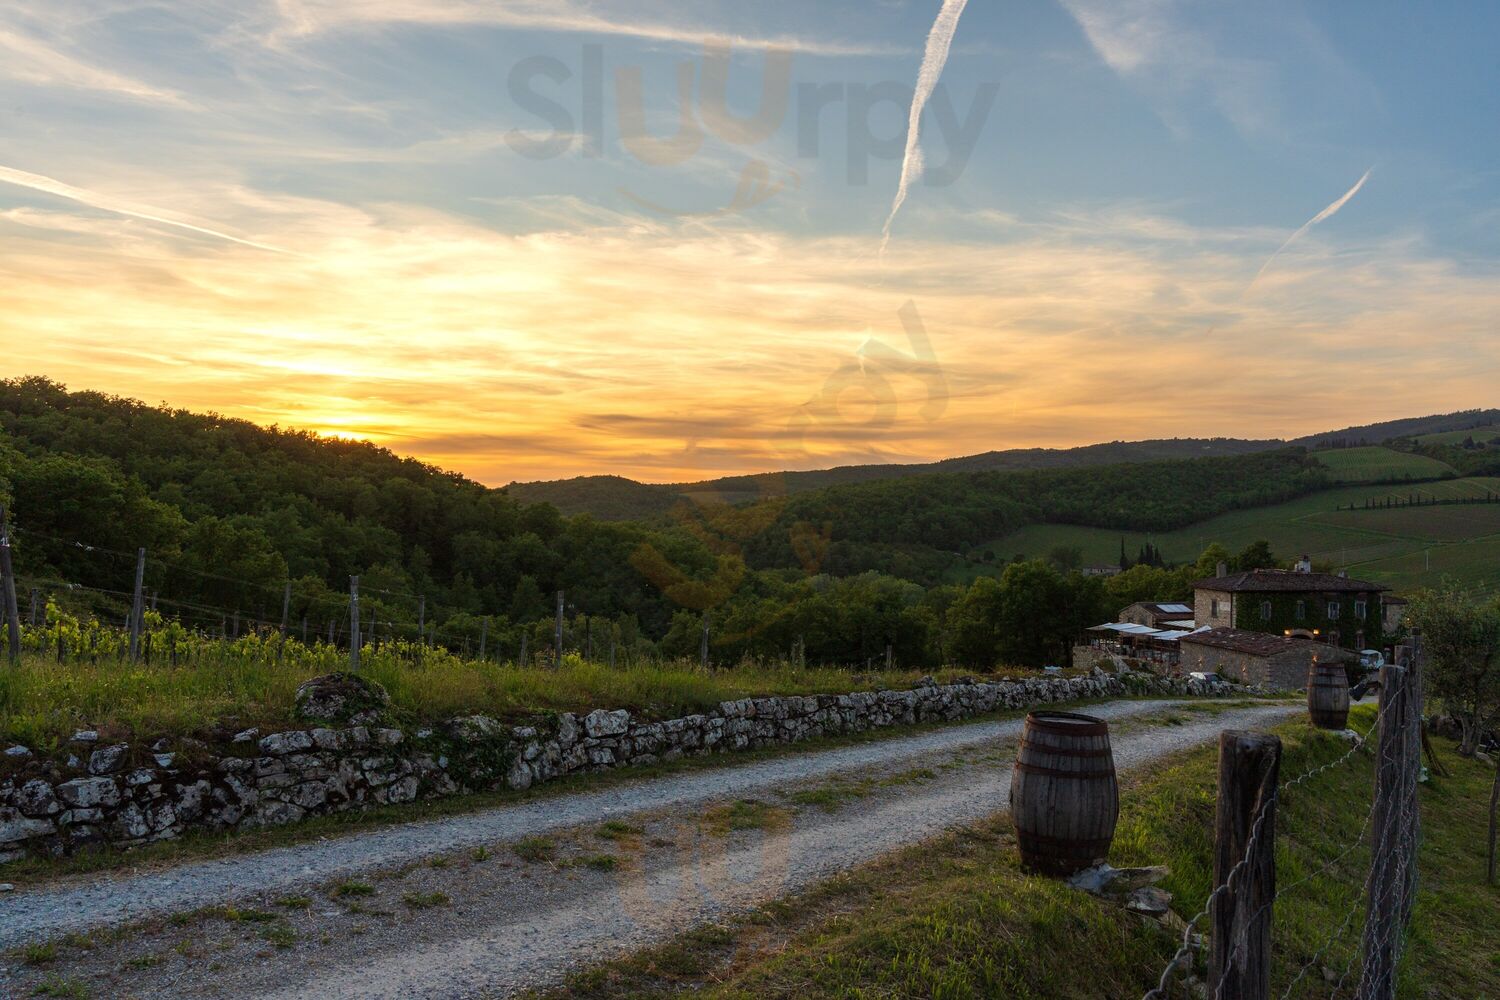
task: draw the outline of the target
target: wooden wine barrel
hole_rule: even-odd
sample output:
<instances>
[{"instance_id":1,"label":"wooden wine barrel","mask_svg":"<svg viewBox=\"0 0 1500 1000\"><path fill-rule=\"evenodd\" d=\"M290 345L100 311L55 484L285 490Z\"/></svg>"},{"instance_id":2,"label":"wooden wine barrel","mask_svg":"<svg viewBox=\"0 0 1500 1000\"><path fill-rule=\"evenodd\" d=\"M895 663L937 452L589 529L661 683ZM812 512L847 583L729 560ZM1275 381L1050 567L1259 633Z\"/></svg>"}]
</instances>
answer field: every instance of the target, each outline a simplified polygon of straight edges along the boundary
<instances>
[{"instance_id":1,"label":"wooden wine barrel","mask_svg":"<svg viewBox=\"0 0 1500 1000\"><path fill-rule=\"evenodd\" d=\"M1350 695L1345 667L1340 663L1321 663L1315 659L1310 667L1307 684L1308 711L1313 723L1317 728L1329 730L1344 730L1347 726L1350 704Z\"/></svg>"},{"instance_id":2,"label":"wooden wine barrel","mask_svg":"<svg viewBox=\"0 0 1500 1000\"><path fill-rule=\"evenodd\" d=\"M1118 788L1107 722L1090 716L1064 712L1041 711L1028 714L1011 784L1011 813L1024 866L1051 875L1069 875L1107 858L1119 815Z\"/></svg>"}]
</instances>

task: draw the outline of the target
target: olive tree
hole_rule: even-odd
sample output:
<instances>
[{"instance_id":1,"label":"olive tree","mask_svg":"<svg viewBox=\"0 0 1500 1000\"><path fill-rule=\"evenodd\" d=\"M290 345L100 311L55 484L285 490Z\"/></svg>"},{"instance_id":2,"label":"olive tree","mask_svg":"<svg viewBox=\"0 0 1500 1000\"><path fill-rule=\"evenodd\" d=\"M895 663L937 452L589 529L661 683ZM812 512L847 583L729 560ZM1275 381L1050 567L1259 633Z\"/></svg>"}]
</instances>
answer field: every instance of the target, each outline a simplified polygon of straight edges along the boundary
<instances>
[{"instance_id":1,"label":"olive tree","mask_svg":"<svg viewBox=\"0 0 1500 1000\"><path fill-rule=\"evenodd\" d=\"M1426 659L1425 689L1443 702L1446 711L1458 721L1462 733L1459 753L1471 757L1479 747L1484 733L1500 719L1500 601L1484 600L1450 583L1438 589L1421 592L1412 600L1409 610L1409 624L1421 630Z\"/></svg>"}]
</instances>

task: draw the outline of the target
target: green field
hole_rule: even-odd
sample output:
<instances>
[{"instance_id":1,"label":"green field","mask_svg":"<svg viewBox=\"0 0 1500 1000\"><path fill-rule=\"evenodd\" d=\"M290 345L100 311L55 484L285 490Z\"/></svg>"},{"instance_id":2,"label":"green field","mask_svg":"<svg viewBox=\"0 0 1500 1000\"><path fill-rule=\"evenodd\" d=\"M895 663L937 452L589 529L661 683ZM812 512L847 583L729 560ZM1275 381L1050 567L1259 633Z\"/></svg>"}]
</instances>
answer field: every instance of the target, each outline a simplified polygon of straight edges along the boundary
<instances>
[{"instance_id":1,"label":"green field","mask_svg":"<svg viewBox=\"0 0 1500 1000\"><path fill-rule=\"evenodd\" d=\"M1306 553L1318 562L1349 569L1354 574L1404 591L1440 582L1446 575L1465 584L1491 590L1500 589L1500 505L1444 506L1362 510L1337 509L1387 497L1405 499L1409 493L1442 499L1500 493L1500 478L1469 478L1398 489L1346 486L1324 491L1286 503L1227 514L1176 531L1148 536L1170 563L1192 562L1210 544L1217 541L1235 552L1257 539L1266 539L1280 558L1287 559ZM1044 556L1058 546L1079 546L1085 564L1117 563L1123 535L1126 551L1133 557L1148 537L1138 533L1062 525L1034 525L976 548L976 554L987 549L1003 560L1015 555Z\"/></svg>"},{"instance_id":2,"label":"green field","mask_svg":"<svg viewBox=\"0 0 1500 1000\"><path fill-rule=\"evenodd\" d=\"M1476 444L1482 444L1500 438L1500 426L1491 426L1468 430L1452 431L1418 436L1415 440L1425 444L1440 445L1459 445L1471 436Z\"/></svg>"},{"instance_id":3,"label":"green field","mask_svg":"<svg viewBox=\"0 0 1500 1000\"><path fill-rule=\"evenodd\" d=\"M1343 483L1368 483L1431 479L1457 475L1456 470L1445 463L1422 455L1401 452L1379 446L1322 450L1314 453L1313 457L1330 469L1334 480Z\"/></svg>"}]
</instances>

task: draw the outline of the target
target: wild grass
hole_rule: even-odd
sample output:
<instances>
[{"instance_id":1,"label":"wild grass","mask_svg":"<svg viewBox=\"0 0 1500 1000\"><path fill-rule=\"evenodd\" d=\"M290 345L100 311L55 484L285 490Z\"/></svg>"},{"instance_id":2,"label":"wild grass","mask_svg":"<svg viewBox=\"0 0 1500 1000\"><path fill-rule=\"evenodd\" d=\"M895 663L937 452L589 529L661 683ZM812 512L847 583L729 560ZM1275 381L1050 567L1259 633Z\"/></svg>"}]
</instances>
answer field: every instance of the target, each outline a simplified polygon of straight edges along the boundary
<instances>
[{"instance_id":1,"label":"wild grass","mask_svg":"<svg viewBox=\"0 0 1500 1000\"><path fill-rule=\"evenodd\" d=\"M742 799L728 804L708 807L700 816L700 826L710 833L721 836L740 831L778 829L787 825L791 819L788 810L772 804L753 799Z\"/></svg>"},{"instance_id":2,"label":"wild grass","mask_svg":"<svg viewBox=\"0 0 1500 1000\"><path fill-rule=\"evenodd\" d=\"M403 894L402 901L408 907L414 910L427 909L435 907L448 906L451 902L450 897L445 893L438 891L425 893L411 892Z\"/></svg>"},{"instance_id":3,"label":"wild grass","mask_svg":"<svg viewBox=\"0 0 1500 1000\"><path fill-rule=\"evenodd\" d=\"M523 838L512 845L512 849L516 856L527 862L539 863L551 860L558 846L554 840L545 836L535 835Z\"/></svg>"},{"instance_id":4,"label":"wild grass","mask_svg":"<svg viewBox=\"0 0 1500 1000\"><path fill-rule=\"evenodd\" d=\"M347 656L320 645L309 648L290 640L282 650L273 639L251 638L203 643L174 664L159 655L150 663L132 664L116 656L57 660L41 652L27 652L17 668L0 670L0 738L43 752L55 750L80 728L97 729L111 738L217 734L253 726L271 729L292 725L295 691L304 680L347 667ZM921 675L913 670L856 674L843 669L748 665L709 670L688 662L610 667L569 655L559 671L464 659L443 651L398 644L365 651L360 672L389 691L397 720L418 724L479 712L514 722L550 711L587 712L597 708L624 708L644 717L667 718L708 710L727 700L763 696L839 693L862 689L911 686ZM959 675L949 670L940 679Z\"/></svg>"}]
</instances>

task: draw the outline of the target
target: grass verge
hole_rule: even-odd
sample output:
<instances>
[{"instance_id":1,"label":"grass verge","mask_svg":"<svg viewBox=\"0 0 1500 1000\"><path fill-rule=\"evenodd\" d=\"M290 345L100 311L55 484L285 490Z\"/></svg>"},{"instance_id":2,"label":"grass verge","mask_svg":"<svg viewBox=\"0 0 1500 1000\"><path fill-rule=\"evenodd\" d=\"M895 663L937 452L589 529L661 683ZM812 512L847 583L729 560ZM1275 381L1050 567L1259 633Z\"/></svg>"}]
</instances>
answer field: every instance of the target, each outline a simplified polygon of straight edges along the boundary
<instances>
[{"instance_id":1,"label":"grass verge","mask_svg":"<svg viewBox=\"0 0 1500 1000\"><path fill-rule=\"evenodd\" d=\"M577 973L548 998L639 1000L690 992L721 1000L792 998L930 997L958 1000L1001 996L1018 1000L1140 996L1151 987L1177 944L1175 933L1053 881L1020 871L1007 817L996 818L895 854L718 926L697 929L664 945ZM1327 998L1339 974L1357 959L1363 880L1370 854L1362 844L1331 864L1359 838L1373 780L1369 754L1362 753L1286 795L1279 819L1277 854L1280 885L1298 884L1281 899L1275 911L1273 995ZM1457 757L1449 743L1438 749L1453 776L1435 779L1421 789L1424 824L1421 890L1398 995L1428 998L1500 996L1500 888L1483 885L1484 827L1492 770ZM1175 910L1186 918L1200 908L1209 892L1216 750L1203 747L1135 775L1123 789L1121 821L1112 858L1115 865L1167 863ZM1281 727L1286 779L1338 758L1348 747L1341 739L1297 723ZM1374 709L1359 708L1356 725L1369 726ZM1351 910L1354 915L1342 937L1335 933ZM1349 979L1335 997L1352 996ZM1310 973L1292 985L1304 965Z\"/></svg>"}]
</instances>

